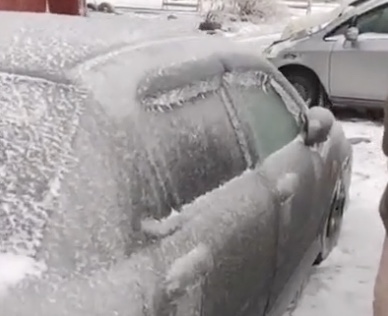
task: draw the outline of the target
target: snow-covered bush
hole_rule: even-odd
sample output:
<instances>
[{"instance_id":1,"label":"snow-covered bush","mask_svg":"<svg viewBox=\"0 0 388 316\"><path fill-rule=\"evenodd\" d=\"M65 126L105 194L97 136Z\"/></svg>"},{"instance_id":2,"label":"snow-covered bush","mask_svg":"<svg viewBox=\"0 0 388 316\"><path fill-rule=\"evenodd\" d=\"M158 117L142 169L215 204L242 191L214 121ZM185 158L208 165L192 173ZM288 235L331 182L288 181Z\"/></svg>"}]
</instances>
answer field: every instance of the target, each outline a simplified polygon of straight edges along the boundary
<instances>
[{"instance_id":1,"label":"snow-covered bush","mask_svg":"<svg viewBox=\"0 0 388 316\"><path fill-rule=\"evenodd\" d=\"M103 2L99 4L97 8L98 11L103 12L110 13L114 13L115 11L114 7L111 3L107 2Z\"/></svg>"},{"instance_id":2,"label":"snow-covered bush","mask_svg":"<svg viewBox=\"0 0 388 316\"><path fill-rule=\"evenodd\" d=\"M109 2L89 1L91 2L87 2L87 9L91 11L96 11L108 13L115 13L115 7Z\"/></svg>"},{"instance_id":3,"label":"snow-covered bush","mask_svg":"<svg viewBox=\"0 0 388 316\"><path fill-rule=\"evenodd\" d=\"M214 20L214 16L218 16L218 22L225 19L225 16L229 16L230 19L236 19L245 21L249 20L253 22L257 22L281 16L283 16L286 11L286 6L279 0L203 0L202 5L202 11L206 13L211 12Z\"/></svg>"},{"instance_id":4,"label":"snow-covered bush","mask_svg":"<svg viewBox=\"0 0 388 316\"><path fill-rule=\"evenodd\" d=\"M213 31L221 29L222 25L221 22L217 21L219 20L218 15L214 14L212 11L208 11L203 22L201 22L199 26L199 30L204 31Z\"/></svg>"},{"instance_id":5,"label":"snow-covered bush","mask_svg":"<svg viewBox=\"0 0 388 316\"><path fill-rule=\"evenodd\" d=\"M278 0L229 0L236 13L242 16L254 16L262 18L271 17L278 14L280 6Z\"/></svg>"}]
</instances>

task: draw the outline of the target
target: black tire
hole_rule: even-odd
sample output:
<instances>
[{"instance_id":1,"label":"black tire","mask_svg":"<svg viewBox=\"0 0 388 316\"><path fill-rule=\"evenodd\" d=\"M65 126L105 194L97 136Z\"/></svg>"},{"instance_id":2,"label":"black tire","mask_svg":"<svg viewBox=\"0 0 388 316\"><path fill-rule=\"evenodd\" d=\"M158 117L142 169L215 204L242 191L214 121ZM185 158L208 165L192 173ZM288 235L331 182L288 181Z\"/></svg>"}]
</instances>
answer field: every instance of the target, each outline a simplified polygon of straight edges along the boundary
<instances>
[{"instance_id":1,"label":"black tire","mask_svg":"<svg viewBox=\"0 0 388 316\"><path fill-rule=\"evenodd\" d=\"M326 259L337 244L340 234L342 225L345 203L345 196L343 193L343 187L339 184L331 204L331 210L329 215L326 221L322 232L320 236L321 242L321 251L313 264L317 265L321 264Z\"/></svg>"},{"instance_id":2,"label":"black tire","mask_svg":"<svg viewBox=\"0 0 388 316\"><path fill-rule=\"evenodd\" d=\"M308 71L292 71L287 73L286 71L285 76L288 80L294 87L299 94L306 103L309 108L315 106L319 104L319 92L320 94L319 82L315 75Z\"/></svg>"}]
</instances>

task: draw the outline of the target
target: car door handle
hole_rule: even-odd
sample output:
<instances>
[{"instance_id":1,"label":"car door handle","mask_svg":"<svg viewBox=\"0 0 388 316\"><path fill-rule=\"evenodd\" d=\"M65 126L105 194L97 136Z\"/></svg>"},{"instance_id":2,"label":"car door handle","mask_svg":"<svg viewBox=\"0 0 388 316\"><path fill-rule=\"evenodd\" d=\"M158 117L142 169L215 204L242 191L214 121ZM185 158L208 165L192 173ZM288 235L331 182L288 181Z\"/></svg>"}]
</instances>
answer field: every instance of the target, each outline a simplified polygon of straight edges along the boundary
<instances>
[{"instance_id":1,"label":"car door handle","mask_svg":"<svg viewBox=\"0 0 388 316\"><path fill-rule=\"evenodd\" d=\"M299 176L295 173L286 173L278 178L276 185L276 187L281 203L283 203L293 197L297 189L299 181Z\"/></svg>"},{"instance_id":2,"label":"car door handle","mask_svg":"<svg viewBox=\"0 0 388 316\"><path fill-rule=\"evenodd\" d=\"M175 314L174 311L177 308L178 300L187 294L190 290L200 285L205 277L213 268L214 263L212 254L208 246L200 244L185 255L175 260L170 267L155 292L153 306L154 304L154 312L156 316L170 316Z\"/></svg>"}]
</instances>

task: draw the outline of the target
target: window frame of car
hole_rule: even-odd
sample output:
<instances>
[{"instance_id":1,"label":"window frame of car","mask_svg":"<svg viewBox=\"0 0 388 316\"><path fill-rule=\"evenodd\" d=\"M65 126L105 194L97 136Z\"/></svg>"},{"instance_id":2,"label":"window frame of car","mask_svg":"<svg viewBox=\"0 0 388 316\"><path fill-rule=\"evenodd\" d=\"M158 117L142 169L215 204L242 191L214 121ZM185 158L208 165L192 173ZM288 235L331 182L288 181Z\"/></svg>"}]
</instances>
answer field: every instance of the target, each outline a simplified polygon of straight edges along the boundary
<instances>
[{"instance_id":1,"label":"window frame of car","mask_svg":"<svg viewBox=\"0 0 388 316\"><path fill-rule=\"evenodd\" d=\"M344 35L346 31L349 27L356 26L357 26L358 20L364 16L380 10L388 9L388 3L384 3L377 6L376 7L368 8L359 12L354 14L350 17L344 21L337 25L328 32L326 32L324 36L324 40L326 40L332 37L336 37L339 36ZM339 33L337 33L337 32L342 29L344 30ZM376 34L384 34L382 33L373 33ZM362 34L364 33L359 33Z\"/></svg>"},{"instance_id":2,"label":"window frame of car","mask_svg":"<svg viewBox=\"0 0 388 316\"><path fill-rule=\"evenodd\" d=\"M240 142L241 138L238 134L233 121L222 97L222 85L221 85L213 90L199 93L196 97L192 97L183 100L178 104L168 104L164 107L156 106L148 104L149 100L153 100L152 94L159 91L154 91L150 94L146 90L142 93L140 105L145 110L143 114L149 119L149 125L155 123L155 126L163 126L169 121L173 121L172 115L178 115L179 110L184 118L190 106L192 111L193 107L197 107L202 114L203 110L199 108L201 102L206 102L209 98L214 96L217 100L214 100L212 104L217 106L216 112L220 112L218 116L221 122L221 115L225 118L224 125L224 129L228 130L229 136L234 136L233 145L231 145L232 140L229 138L222 143L228 143L230 151L231 156L238 154L239 158L229 163L229 170L228 177L224 174L216 180L212 181L217 183L208 187L206 192L199 193L199 191L192 190L189 197L181 192L188 185L182 185L182 188L174 193L178 196L171 196L167 198L167 204L174 209L180 209L185 205L192 202L199 197L240 175L249 168L250 163L247 159L246 153L242 147ZM164 78L156 78L156 81L149 80L151 87L154 83L168 85L168 80L174 83L169 88L162 89L163 93L168 93L206 81L213 78L208 78L201 72L194 73L190 80L183 82L176 80L180 77L189 78L191 77L186 75L191 72L190 66L179 69L175 72L171 71L173 74L170 79L168 75ZM170 186L179 185L175 182L179 180L178 171L169 170L171 179L167 179L162 173L160 176L163 180L167 195L170 189L175 190ZM204 120L202 121L203 131L199 132L198 137L202 143L206 139L210 145L214 141L209 134L205 133L205 129L212 129L209 127L214 127L209 120L207 122L205 115L198 115L203 116ZM168 160L167 156L171 154L169 149L160 145L159 157L154 158L160 160ZM187 168L191 164L195 165L199 171L200 168L208 170L203 166L198 166L198 160L195 164L191 161L197 158L192 156L191 160L177 165ZM212 148L206 151L204 160L209 161L215 160L211 155ZM204 172L205 178L195 180L193 175L186 181L194 181L196 185L205 179L208 172ZM195 61L192 65L198 64L202 61ZM226 164L223 160L220 166ZM219 76L221 81L221 73L214 77ZM173 87L176 82L178 87ZM172 131L167 130L167 134ZM161 139L166 137L161 135ZM234 146L232 151L230 146Z\"/></svg>"},{"instance_id":3,"label":"window frame of car","mask_svg":"<svg viewBox=\"0 0 388 316\"><path fill-rule=\"evenodd\" d=\"M298 94L279 71L272 67L263 63L262 73L266 71L275 84L274 90L279 97L290 116L292 116L299 131L292 140L284 145L283 147L295 140L301 134L303 138L306 131L307 121L307 107L301 98ZM255 156L249 143L248 136L242 128L241 120L238 116L234 116L233 110L236 110L236 105L232 102L228 102L223 95L223 91L227 91L222 79L219 87L215 91L219 89L223 111L227 116L230 127L237 142L236 149L240 151L240 155L244 161L245 165L244 170L238 171L242 174L245 170L252 169L264 162L260 158ZM155 82L160 82L164 91L172 90L183 85L189 85L193 83L197 80L203 80L205 75L212 67L213 63L218 63L213 59L208 68L201 64L201 60L192 62L192 66L196 71L194 76L187 76L187 71L190 71L190 62L183 67L182 70L172 71L171 85L168 83L167 79L157 76L155 81L149 80L149 75L146 76L145 80L150 87L155 87ZM251 61L243 55L240 61L248 65L246 68L244 65L245 71L257 70L257 56ZM229 72L234 70L225 71L225 66L218 62L222 67L217 74L222 78ZM136 98L140 101L147 97L147 89L142 89L140 95ZM290 111L290 101L298 112L295 116ZM182 74L185 79L190 78L189 82L181 82ZM223 179L224 184L234 178ZM178 209L187 203L178 203ZM183 109L185 104L180 104L178 108ZM200 196L192 196L193 201ZM225 64L229 63L224 59ZM140 105L144 108L144 103ZM199 67L203 70L198 71ZM171 111L170 107L167 111Z\"/></svg>"}]
</instances>

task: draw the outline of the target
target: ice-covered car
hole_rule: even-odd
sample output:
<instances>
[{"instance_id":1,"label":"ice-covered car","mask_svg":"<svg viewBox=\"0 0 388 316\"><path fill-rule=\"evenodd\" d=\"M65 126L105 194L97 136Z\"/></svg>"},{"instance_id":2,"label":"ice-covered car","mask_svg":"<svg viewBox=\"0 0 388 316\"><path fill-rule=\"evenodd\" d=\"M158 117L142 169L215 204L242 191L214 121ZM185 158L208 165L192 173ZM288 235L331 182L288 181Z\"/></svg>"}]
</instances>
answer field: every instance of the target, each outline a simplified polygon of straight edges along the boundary
<instances>
[{"instance_id":1,"label":"ice-covered car","mask_svg":"<svg viewBox=\"0 0 388 316\"><path fill-rule=\"evenodd\" d=\"M275 42L265 49L265 55L288 79L294 86L309 106L326 103L336 106L351 106L380 108L387 97L388 75L388 0L359 0L348 6L344 6L334 9L333 14L327 14L322 18L311 18L300 23L294 21L294 26L289 26L283 34L282 39Z\"/></svg>"},{"instance_id":2,"label":"ice-covered car","mask_svg":"<svg viewBox=\"0 0 388 316\"><path fill-rule=\"evenodd\" d=\"M184 34L172 23L159 24L139 18L101 16L93 18L14 13L0 13L0 25L4 33L0 41L0 267L6 267L0 273L0 315L15 316L137 316L168 315L187 316L280 315L309 266L326 258L337 239L348 194L351 163L351 149L339 124L327 109L317 107L309 110L295 90L274 66L265 60L237 48L229 41L191 32Z\"/></svg>"}]
</instances>

